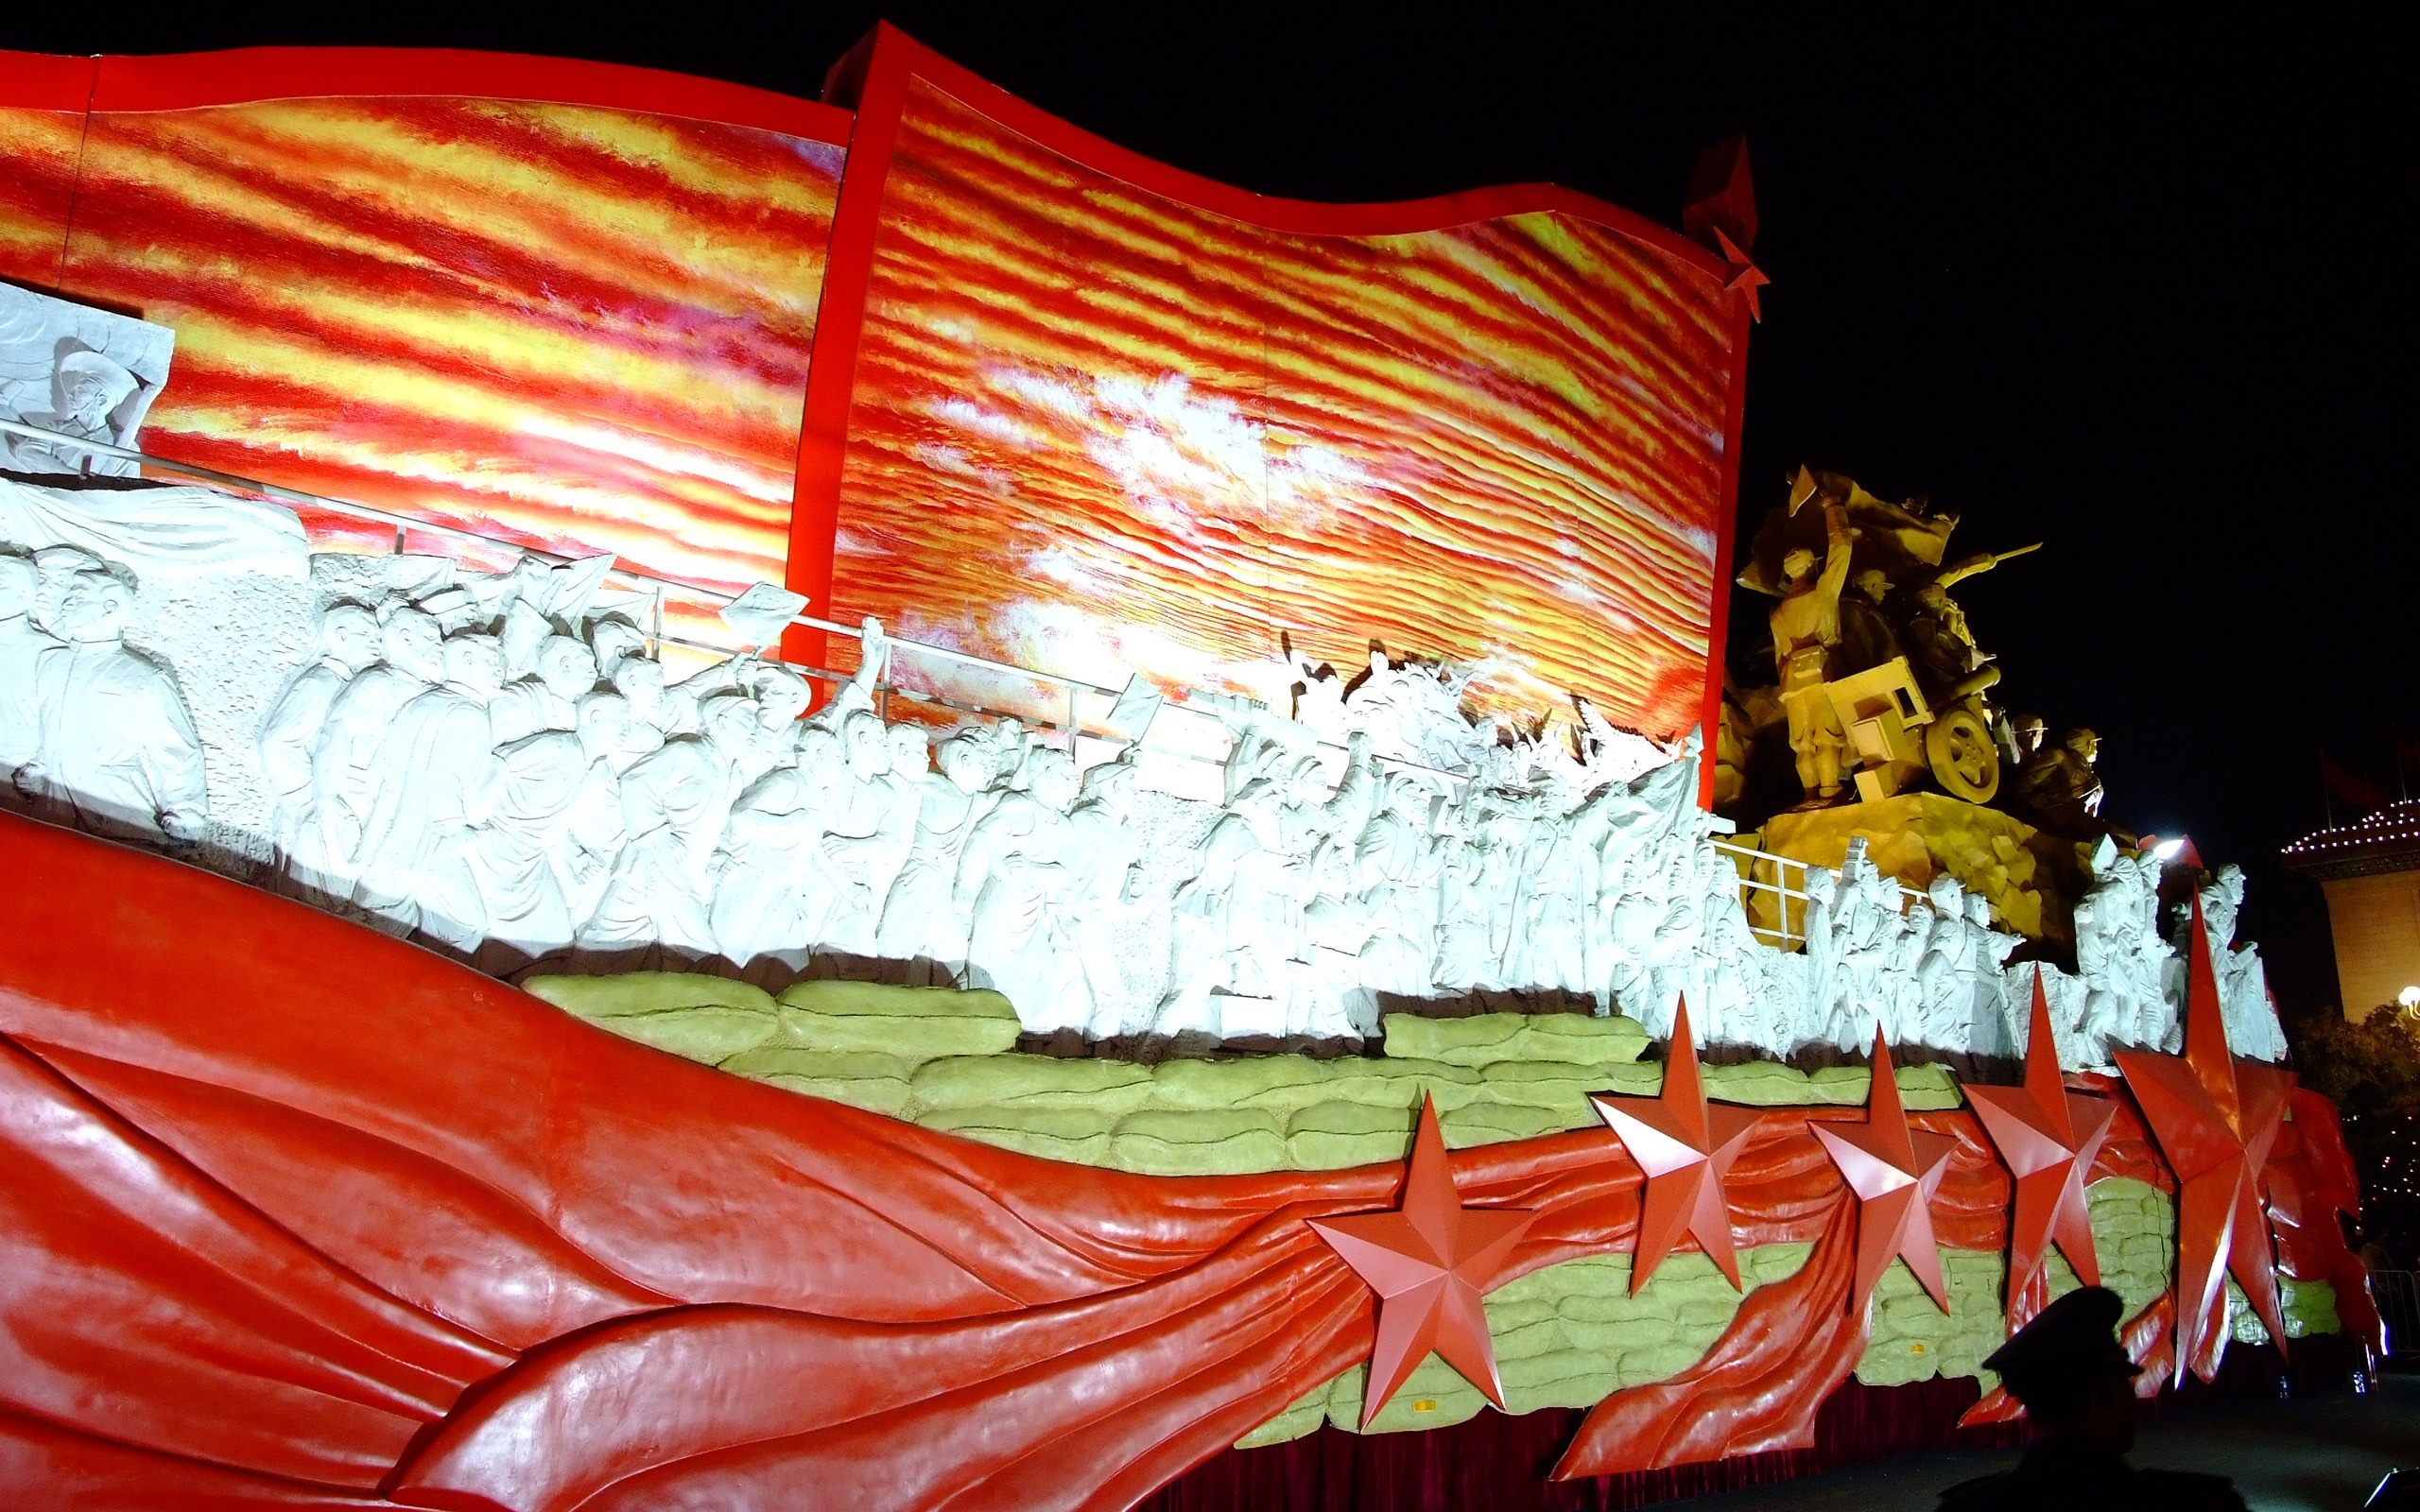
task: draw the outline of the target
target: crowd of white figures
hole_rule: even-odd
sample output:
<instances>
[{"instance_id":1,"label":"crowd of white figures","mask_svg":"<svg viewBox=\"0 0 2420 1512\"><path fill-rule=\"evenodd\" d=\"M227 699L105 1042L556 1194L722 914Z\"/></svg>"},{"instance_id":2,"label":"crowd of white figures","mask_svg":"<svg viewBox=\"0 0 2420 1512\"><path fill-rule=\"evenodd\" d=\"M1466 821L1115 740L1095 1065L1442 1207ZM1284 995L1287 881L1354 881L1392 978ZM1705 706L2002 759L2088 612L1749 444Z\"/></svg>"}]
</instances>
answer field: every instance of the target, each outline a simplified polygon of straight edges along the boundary
<instances>
[{"instance_id":1,"label":"crowd of white figures","mask_svg":"<svg viewBox=\"0 0 2420 1512\"><path fill-rule=\"evenodd\" d=\"M1388 1005L1497 991L1559 994L1635 1017L1661 1037L1685 995L1702 1038L1785 1054L1821 1044L1861 1049L1878 1022L1893 1043L1996 1056L2020 1048L2032 972L1981 900L1945 877L1914 900L1853 845L1842 867L1804 871L1804 950L1774 949L1750 926L1737 867L1697 801L1696 737L1665 749L1583 715L1576 742L1458 741L1439 722L1455 691L1439 668L1377 661L1351 684L1300 662L1294 711L1229 704L1222 803L1179 799L1141 784L1132 754L1079 770L1068 750L1009 719L937 732L876 713L887 642L870 621L859 672L814 714L807 681L783 665L741 654L672 684L627 618L587 613L595 572L525 562L514 572L331 602L320 610L316 655L283 689L258 730L284 886L502 971L534 959L699 958L798 972L816 958L908 964L922 978L998 987L1037 1033L1367 1037ZM132 589L89 553L64 546L0 559L0 767L19 798L121 837L189 841L204 819L202 757L173 674L122 643ZM2184 984L2179 926L2161 929L2157 864L2103 847L2076 920L2079 972L2044 971L2066 1063L2105 1065L2111 1046L2174 1044ZM2283 1054L2255 952L2228 949L2242 880L2228 868L2204 891L2229 1026L2239 1054ZM1389 758L1468 773L1460 782Z\"/></svg>"}]
</instances>

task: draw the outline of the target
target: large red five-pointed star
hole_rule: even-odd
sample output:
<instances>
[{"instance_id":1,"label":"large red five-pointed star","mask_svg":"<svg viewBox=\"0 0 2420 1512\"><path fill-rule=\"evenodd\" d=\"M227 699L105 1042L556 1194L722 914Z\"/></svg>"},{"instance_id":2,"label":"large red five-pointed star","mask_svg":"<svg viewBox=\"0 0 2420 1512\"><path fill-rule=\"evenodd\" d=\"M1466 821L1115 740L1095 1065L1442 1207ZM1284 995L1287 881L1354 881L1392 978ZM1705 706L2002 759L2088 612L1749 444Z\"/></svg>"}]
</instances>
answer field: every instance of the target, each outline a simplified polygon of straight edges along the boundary
<instances>
[{"instance_id":1,"label":"large red five-pointed star","mask_svg":"<svg viewBox=\"0 0 2420 1512\"><path fill-rule=\"evenodd\" d=\"M1716 237L1730 266L1729 275L1724 285L1726 291L1743 291L1753 320L1761 323L1761 314L1757 287L1770 284L1771 281L1750 259L1747 253L1719 228L1714 228Z\"/></svg>"},{"instance_id":2,"label":"large red five-pointed star","mask_svg":"<svg viewBox=\"0 0 2420 1512\"><path fill-rule=\"evenodd\" d=\"M1859 1199L1857 1271L1849 1304L1853 1316L1865 1306L1884 1271L1894 1258L1905 1259L1913 1273L1945 1313L1948 1305L1929 1209L1957 1140L1910 1128L1899 1096L1886 1041L1877 1025L1866 1124L1814 1123L1809 1125Z\"/></svg>"},{"instance_id":3,"label":"large red five-pointed star","mask_svg":"<svg viewBox=\"0 0 2420 1512\"><path fill-rule=\"evenodd\" d=\"M2043 983L2037 966L2023 1089L1967 1085L1965 1094L2004 1163L2015 1178L2015 1204L2011 1228L2011 1258L2005 1295L2010 1328L2020 1327L2044 1299L2032 1283L2044 1267L2050 1243L2055 1240L2078 1278L2088 1286L2100 1284L2084 1184L2117 1108L2112 1101L2067 1092L2063 1080Z\"/></svg>"},{"instance_id":4,"label":"large red five-pointed star","mask_svg":"<svg viewBox=\"0 0 2420 1512\"><path fill-rule=\"evenodd\" d=\"M1505 1404L1480 1297L1495 1284L1511 1251L1536 1217L1533 1211L1464 1208L1454 1185L1432 1099L1424 1098L1399 1211L1309 1221L1312 1227L1379 1296L1379 1313L1362 1413L1363 1429L1432 1349L1501 1408Z\"/></svg>"},{"instance_id":5,"label":"large red five-pointed star","mask_svg":"<svg viewBox=\"0 0 2420 1512\"><path fill-rule=\"evenodd\" d=\"M2224 1279L2233 1275L2282 1351L2286 1344L2273 1275L2273 1259L2261 1196L2263 1170L2279 1131L2295 1075L2278 1068L2233 1057L2227 1041L2199 898L2194 899L2183 1057L2119 1050L2116 1058L2181 1186L2178 1206L2178 1360L2206 1382L2215 1375L2224 1342Z\"/></svg>"},{"instance_id":6,"label":"large red five-pointed star","mask_svg":"<svg viewBox=\"0 0 2420 1512\"><path fill-rule=\"evenodd\" d=\"M1635 1297L1685 1231L1692 1235L1736 1288L1741 1285L1722 1181L1759 1121L1755 1111L1706 1104L1685 1000L1679 1005L1659 1097L1597 1095L1590 1100L1648 1177L1632 1273L1632 1293Z\"/></svg>"}]
</instances>

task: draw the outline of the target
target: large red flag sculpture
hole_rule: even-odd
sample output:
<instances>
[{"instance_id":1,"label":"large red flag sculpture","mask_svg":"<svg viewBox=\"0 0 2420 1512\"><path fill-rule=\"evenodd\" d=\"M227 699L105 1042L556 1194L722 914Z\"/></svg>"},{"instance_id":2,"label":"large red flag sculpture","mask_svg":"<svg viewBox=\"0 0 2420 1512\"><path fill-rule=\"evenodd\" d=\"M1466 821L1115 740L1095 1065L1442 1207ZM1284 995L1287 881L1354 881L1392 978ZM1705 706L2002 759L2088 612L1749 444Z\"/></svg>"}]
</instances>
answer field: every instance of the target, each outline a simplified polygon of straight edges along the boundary
<instances>
[{"instance_id":1,"label":"large red flag sculpture","mask_svg":"<svg viewBox=\"0 0 2420 1512\"><path fill-rule=\"evenodd\" d=\"M1810 1126L1858 1199L1857 1270L1849 1299L1851 1315L1859 1314L1893 1259L1905 1259L1916 1277L1945 1313L1949 1308L1929 1207L1941 1185L1958 1140L1910 1129L1898 1092L1885 1038L1877 1025L1866 1125L1817 1123Z\"/></svg>"},{"instance_id":2,"label":"large red flag sculpture","mask_svg":"<svg viewBox=\"0 0 2420 1512\"><path fill-rule=\"evenodd\" d=\"M1690 1234L1737 1290L1741 1285L1723 1180L1757 1125L1759 1114L1749 1109L1707 1105L1685 1000L1680 1005L1658 1097L1592 1095L1591 1102L1648 1177L1632 1274L1632 1295L1637 1295L1684 1233Z\"/></svg>"},{"instance_id":3,"label":"large red flag sculpture","mask_svg":"<svg viewBox=\"0 0 2420 1512\"><path fill-rule=\"evenodd\" d=\"M2117 1108L2112 1101L2067 1092L2060 1069L2043 981L2036 968L2024 1086L2020 1089L1968 1085L1964 1093L2000 1157L2016 1180L2005 1297L2010 1328L2018 1328L2047 1301L2046 1259L2054 1239L2079 1279L2090 1286L2100 1282L2084 1187Z\"/></svg>"},{"instance_id":4,"label":"large red flag sculpture","mask_svg":"<svg viewBox=\"0 0 2420 1512\"><path fill-rule=\"evenodd\" d=\"M1508 1257L1535 1218L1534 1212L1464 1208L1454 1184L1433 1102L1425 1096L1399 1210L1307 1222L1379 1296L1379 1314L1361 1419L1364 1430L1426 1355L1434 1349L1500 1409L1505 1404L1481 1297L1502 1278Z\"/></svg>"},{"instance_id":5,"label":"large red flag sculpture","mask_svg":"<svg viewBox=\"0 0 2420 1512\"><path fill-rule=\"evenodd\" d=\"M1427 1272L1438 1332L1484 1321L1475 1297L1500 1280L1634 1244L1645 1174L1600 1132L1556 1133L1445 1155L1429 1111L1410 1165L1180 1178L1065 1166L676 1060L377 932L172 862L0 814L0 874L41 879L0 899L0 1335L19 1347L0 1377L0 1505L581 1508L586 1512L744 1505L1115 1511L1231 1445L1359 1360L1392 1324L1392 1362L1413 1364L1423 1305L1404 1288L1373 1311L1363 1279L1305 1220L1363 1240L1381 1218ZM2010 1188L1968 1111L1923 1112L1910 1139L1881 1056L1870 1125L1768 1115L1723 1183L1743 1242L1813 1246L1795 1274L1753 1289L1701 1360L1661 1382L1620 1389L1592 1411L1555 1473L1588 1476L1812 1445L1818 1410L1865 1351L1870 1308L1844 1306L1920 1220L1953 1248L2001 1251ZM2331 1214L2354 1180L2324 1100L2308 1099L2277 1142L2268 1168L2300 1184L2308 1223L2281 1239L2292 1274L2360 1287ZM1905 1145L1896 1191L1859 1204L1833 1168L1862 1136ZM2166 1184L2124 1104L2095 1173ZM2126 1328L2137 1360L2164 1341L2175 1310L2166 1296ZM1461 1332L1447 1358L1484 1383L1494 1362ZM1949 1134L1975 1147L1941 1164L1913 1158Z\"/></svg>"},{"instance_id":6,"label":"large red flag sculpture","mask_svg":"<svg viewBox=\"0 0 2420 1512\"><path fill-rule=\"evenodd\" d=\"M2119 1050L2115 1057L2180 1184L2178 1207L2178 1360L2206 1382L2215 1375L2226 1337L2224 1281L2233 1274L2282 1352L2287 1346L2274 1279L2274 1263L2261 1197L2264 1170L2278 1136L2295 1078L2293 1073L2231 1057L2199 897L2194 900L2183 1057Z\"/></svg>"}]
</instances>

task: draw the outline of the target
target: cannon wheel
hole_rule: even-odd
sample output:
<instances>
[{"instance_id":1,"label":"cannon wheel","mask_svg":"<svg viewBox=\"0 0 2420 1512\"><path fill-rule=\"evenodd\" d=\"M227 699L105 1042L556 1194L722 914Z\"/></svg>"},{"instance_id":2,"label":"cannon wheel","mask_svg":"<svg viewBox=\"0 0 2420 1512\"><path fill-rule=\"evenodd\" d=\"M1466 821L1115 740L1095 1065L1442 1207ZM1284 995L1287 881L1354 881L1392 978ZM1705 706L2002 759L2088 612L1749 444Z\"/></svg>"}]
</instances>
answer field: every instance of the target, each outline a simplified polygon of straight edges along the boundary
<instances>
[{"instance_id":1,"label":"cannon wheel","mask_svg":"<svg viewBox=\"0 0 2420 1512\"><path fill-rule=\"evenodd\" d=\"M1970 705L1959 705L1942 712L1927 728L1924 741L1928 765L1937 782L1947 795L1977 804L1986 804L1996 796L2000 777L2000 755L1988 725Z\"/></svg>"}]
</instances>

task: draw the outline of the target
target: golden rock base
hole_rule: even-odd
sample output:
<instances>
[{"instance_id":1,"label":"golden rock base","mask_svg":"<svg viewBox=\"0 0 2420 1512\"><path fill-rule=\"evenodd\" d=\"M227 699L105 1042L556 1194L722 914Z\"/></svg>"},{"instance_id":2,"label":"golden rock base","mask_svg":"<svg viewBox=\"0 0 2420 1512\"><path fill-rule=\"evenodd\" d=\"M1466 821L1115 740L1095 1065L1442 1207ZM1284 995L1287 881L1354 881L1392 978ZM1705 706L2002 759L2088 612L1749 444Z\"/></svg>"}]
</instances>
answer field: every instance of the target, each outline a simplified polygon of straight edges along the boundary
<instances>
[{"instance_id":1,"label":"golden rock base","mask_svg":"<svg viewBox=\"0 0 2420 1512\"><path fill-rule=\"evenodd\" d=\"M2086 885L2089 849L2044 833L2006 814L1937 794L1917 792L1867 802L1775 816L1762 831L1762 850L1814 865L1840 867L1853 836L1866 838L1869 856L1882 872L1911 887L1924 888L1944 872L1990 902L2001 925L2030 938L2072 939L2072 906Z\"/></svg>"}]
</instances>

